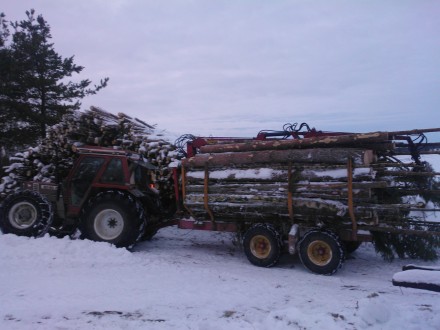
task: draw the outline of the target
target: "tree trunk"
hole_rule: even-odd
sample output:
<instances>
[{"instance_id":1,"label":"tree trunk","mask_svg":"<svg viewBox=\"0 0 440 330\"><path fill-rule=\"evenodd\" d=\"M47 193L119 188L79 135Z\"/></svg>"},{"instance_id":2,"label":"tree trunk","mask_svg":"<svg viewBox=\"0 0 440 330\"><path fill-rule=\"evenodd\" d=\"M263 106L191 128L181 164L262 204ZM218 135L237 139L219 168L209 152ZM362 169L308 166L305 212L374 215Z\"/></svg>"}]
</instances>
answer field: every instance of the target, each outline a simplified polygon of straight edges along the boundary
<instances>
[{"instance_id":1,"label":"tree trunk","mask_svg":"<svg viewBox=\"0 0 440 330\"><path fill-rule=\"evenodd\" d=\"M47 118L46 99L46 95L44 89L41 94L41 99L40 110L41 116L40 121L41 119L40 125L41 133L41 137L43 140L46 136L46 130Z\"/></svg>"},{"instance_id":2,"label":"tree trunk","mask_svg":"<svg viewBox=\"0 0 440 330\"><path fill-rule=\"evenodd\" d=\"M182 165L186 167L203 167L207 166L211 167L220 166L226 167L227 166L233 167L244 164L261 164L284 163L288 163L292 162L294 164L305 163L346 164L349 158L353 159L354 164L359 165L369 165L374 159L374 154L372 150L368 150L344 148L342 149L332 148L322 149L309 149L303 150L299 149L283 150L273 150L245 152L210 154L199 154L191 158L182 160Z\"/></svg>"},{"instance_id":3,"label":"tree trunk","mask_svg":"<svg viewBox=\"0 0 440 330\"><path fill-rule=\"evenodd\" d=\"M367 149L372 148L372 144L377 148L382 148L380 144L388 141L388 133L384 132L375 132L373 133L355 134L335 136L327 136L301 139L281 140L257 140L243 143L225 144L215 144L202 146L200 149L202 153L242 152L245 151L272 150L300 149L303 148L331 147L340 146L361 148L365 145Z\"/></svg>"}]
</instances>

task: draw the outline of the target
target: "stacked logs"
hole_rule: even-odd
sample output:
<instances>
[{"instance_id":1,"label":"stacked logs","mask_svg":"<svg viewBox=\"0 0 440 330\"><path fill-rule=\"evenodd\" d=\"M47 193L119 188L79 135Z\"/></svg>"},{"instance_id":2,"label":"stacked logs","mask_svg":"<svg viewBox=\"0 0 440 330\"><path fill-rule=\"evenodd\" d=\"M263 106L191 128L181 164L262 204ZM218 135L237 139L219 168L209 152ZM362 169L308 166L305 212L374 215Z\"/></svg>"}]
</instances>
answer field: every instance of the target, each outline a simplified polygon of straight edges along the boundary
<instances>
[{"instance_id":1,"label":"stacked logs","mask_svg":"<svg viewBox=\"0 0 440 330\"><path fill-rule=\"evenodd\" d=\"M6 176L2 178L0 186L0 195L3 196L19 188L19 182L31 180L46 182L59 182L65 177L72 166L76 155L72 150L72 145L86 145L118 148L135 152L140 154L157 167L156 177L160 188L166 193L173 191L171 179L172 173L168 168L169 164L176 159L177 154L173 145L163 131L159 131L153 126L122 113L115 115L96 107L92 107L88 110L64 116L61 122L49 128L45 139L37 146L16 154L10 158L11 165L5 168Z\"/></svg>"},{"instance_id":2,"label":"stacked logs","mask_svg":"<svg viewBox=\"0 0 440 330\"><path fill-rule=\"evenodd\" d=\"M210 144L200 148L201 153L191 158L181 160L184 171L184 206L197 219L257 222L300 223L309 226L320 226L345 227L354 223L365 228L383 226L395 228L420 219L421 210L439 208L439 203L430 205L428 200L438 198L440 190L438 178L439 173L433 172L426 163L401 163L392 157L395 151L394 134L386 132L371 133L316 137L293 140L267 140L228 144ZM415 196L425 195L426 199L423 204Z\"/></svg>"}]
</instances>

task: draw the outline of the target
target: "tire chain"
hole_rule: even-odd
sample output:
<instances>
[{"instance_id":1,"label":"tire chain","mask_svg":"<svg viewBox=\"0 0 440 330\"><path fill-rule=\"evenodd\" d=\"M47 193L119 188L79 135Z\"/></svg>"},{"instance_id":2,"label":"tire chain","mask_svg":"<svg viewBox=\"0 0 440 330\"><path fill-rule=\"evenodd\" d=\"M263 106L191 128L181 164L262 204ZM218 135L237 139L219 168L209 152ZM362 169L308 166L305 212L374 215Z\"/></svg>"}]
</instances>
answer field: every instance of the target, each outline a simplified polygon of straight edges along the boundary
<instances>
[{"instance_id":1,"label":"tire chain","mask_svg":"<svg viewBox=\"0 0 440 330\"><path fill-rule=\"evenodd\" d=\"M52 204L42 195L37 192L32 191L28 190L20 191L15 193L8 196L0 205L0 214L2 214L5 207L6 206L11 203L14 199L22 197L28 198L38 206L41 218L41 221L40 221L32 227L36 231L35 234L29 236L37 237L41 237L45 235L49 230L54 218Z\"/></svg>"}]
</instances>

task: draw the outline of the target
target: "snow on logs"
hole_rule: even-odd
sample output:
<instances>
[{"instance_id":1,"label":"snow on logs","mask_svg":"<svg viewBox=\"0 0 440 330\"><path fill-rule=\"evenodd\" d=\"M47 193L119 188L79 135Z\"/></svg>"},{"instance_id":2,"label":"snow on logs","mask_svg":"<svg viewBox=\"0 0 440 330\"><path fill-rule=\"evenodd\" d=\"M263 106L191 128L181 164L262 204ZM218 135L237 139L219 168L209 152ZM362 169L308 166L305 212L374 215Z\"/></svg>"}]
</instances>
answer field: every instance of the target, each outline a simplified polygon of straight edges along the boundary
<instances>
[{"instance_id":1,"label":"snow on logs","mask_svg":"<svg viewBox=\"0 0 440 330\"><path fill-rule=\"evenodd\" d=\"M49 128L46 137L40 144L25 151L10 157L11 165L5 168L6 177L3 177L0 186L0 194L4 195L19 188L19 181L30 180L48 182L57 182L65 177L72 166L75 155L72 149L72 145L82 144L94 146L111 147L132 151L140 154L158 168L156 175L159 184L164 192L172 192L171 172L168 168L169 164L176 159L175 147L163 133L152 126L136 118L133 118L122 113L115 115L96 107L89 108L91 109L64 116L61 122Z\"/></svg>"}]
</instances>

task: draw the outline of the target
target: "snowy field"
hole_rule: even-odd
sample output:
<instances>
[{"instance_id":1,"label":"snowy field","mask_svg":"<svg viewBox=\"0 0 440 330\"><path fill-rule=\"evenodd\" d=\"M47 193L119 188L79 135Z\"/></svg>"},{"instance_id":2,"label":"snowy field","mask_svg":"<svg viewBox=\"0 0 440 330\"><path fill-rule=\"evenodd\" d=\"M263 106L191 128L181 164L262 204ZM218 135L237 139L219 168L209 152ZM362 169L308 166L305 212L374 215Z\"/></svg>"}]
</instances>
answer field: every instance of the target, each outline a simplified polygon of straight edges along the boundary
<instances>
[{"instance_id":1,"label":"snowy field","mask_svg":"<svg viewBox=\"0 0 440 330\"><path fill-rule=\"evenodd\" d=\"M35 239L0 234L0 329L202 329L206 330L227 329L434 329L440 329L440 293L393 286L391 282L393 276L404 264L421 262L412 260L397 260L390 264L374 253L373 245L365 243L350 257L339 272L329 277L311 274L303 267L297 257L285 255L278 266L269 269L256 267L249 263L240 247L233 245L233 234L183 230L171 227L163 229L150 241L140 243L132 253L103 243L47 237ZM424 265L440 266L440 261L436 261Z\"/></svg>"}]
</instances>

